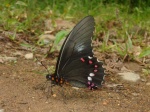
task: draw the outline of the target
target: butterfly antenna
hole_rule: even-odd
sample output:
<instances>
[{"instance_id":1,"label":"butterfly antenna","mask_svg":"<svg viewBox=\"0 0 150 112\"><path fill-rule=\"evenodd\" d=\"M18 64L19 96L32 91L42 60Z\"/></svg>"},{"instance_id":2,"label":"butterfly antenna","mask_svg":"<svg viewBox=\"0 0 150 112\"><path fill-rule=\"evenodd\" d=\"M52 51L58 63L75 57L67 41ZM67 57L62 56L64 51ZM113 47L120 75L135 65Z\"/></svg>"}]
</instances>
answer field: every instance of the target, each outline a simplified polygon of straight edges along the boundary
<instances>
[{"instance_id":1,"label":"butterfly antenna","mask_svg":"<svg viewBox=\"0 0 150 112\"><path fill-rule=\"evenodd\" d=\"M43 63L44 62L40 61L37 57L35 57L37 61L38 60L41 64L44 68L45 68L48 73L49 75L50 73L48 69Z\"/></svg>"},{"instance_id":2,"label":"butterfly antenna","mask_svg":"<svg viewBox=\"0 0 150 112\"><path fill-rule=\"evenodd\" d=\"M35 57L37 61L38 60L41 64L44 68L45 68L48 73L49 75L50 73L48 69L43 63L43 62L38 59L39 58ZM52 81L51 81L50 85L51 91L52 96L53 94L52 88L53 84L52 86ZM48 92L49 94L49 89ZM49 88L49 87L48 86L48 88Z\"/></svg>"}]
</instances>

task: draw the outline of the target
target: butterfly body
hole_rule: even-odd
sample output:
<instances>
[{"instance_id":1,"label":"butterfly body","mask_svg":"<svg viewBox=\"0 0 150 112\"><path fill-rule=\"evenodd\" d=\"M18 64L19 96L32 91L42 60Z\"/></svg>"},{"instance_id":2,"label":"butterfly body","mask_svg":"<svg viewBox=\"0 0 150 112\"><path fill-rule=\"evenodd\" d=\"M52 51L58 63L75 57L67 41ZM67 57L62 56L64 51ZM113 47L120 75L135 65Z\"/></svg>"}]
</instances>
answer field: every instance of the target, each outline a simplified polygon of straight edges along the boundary
<instances>
[{"instance_id":1,"label":"butterfly body","mask_svg":"<svg viewBox=\"0 0 150 112\"><path fill-rule=\"evenodd\" d=\"M93 35L94 28L95 22L94 24L94 19L92 16L88 16L86 17L78 23L68 35L65 40L63 44L59 54L55 72L53 75L47 75L47 79L59 85L61 85L65 82L69 83L73 86L82 87L87 87L92 90L92 89L96 89L101 86L104 79L104 69L102 66L102 62L99 62L96 57L93 56L92 48L91 44L92 42L91 38Z\"/></svg>"}]
</instances>

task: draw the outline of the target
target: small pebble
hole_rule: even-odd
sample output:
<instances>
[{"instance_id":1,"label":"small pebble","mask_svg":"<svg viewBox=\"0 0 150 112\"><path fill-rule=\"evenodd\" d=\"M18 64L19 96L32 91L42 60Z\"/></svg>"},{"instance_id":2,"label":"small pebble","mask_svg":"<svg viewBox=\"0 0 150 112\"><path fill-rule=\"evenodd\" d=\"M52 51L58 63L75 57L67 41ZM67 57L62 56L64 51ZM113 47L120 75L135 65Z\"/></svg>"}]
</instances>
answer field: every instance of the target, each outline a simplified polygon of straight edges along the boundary
<instances>
[{"instance_id":1,"label":"small pebble","mask_svg":"<svg viewBox=\"0 0 150 112\"><path fill-rule=\"evenodd\" d=\"M4 109L0 109L0 112L4 112Z\"/></svg>"},{"instance_id":2,"label":"small pebble","mask_svg":"<svg viewBox=\"0 0 150 112\"><path fill-rule=\"evenodd\" d=\"M147 82L146 85L149 86L150 86L150 82Z\"/></svg>"},{"instance_id":3,"label":"small pebble","mask_svg":"<svg viewBox=\"0 0 150 112\"><path fill-rule=\"evenodd\" d=\"M5 62L1 59L0 58L0 63L4 63Z\"/></svg>"},{"instance_id":4,"label":"small pebble","mask_svg":"<svg viewBox=\"0 0 150 112\"><path fill-rule=\"evenodd\" d=\"M139 96L139 93L131 93L132 95L136 97Z\"/></svg>"},{"instance_id":5,"label":"small pebble","mask_svg":"<svg viewBox=\"0 0 150 112\"><path fill-rule=\"evenodd\" d=\"M103 105L107 105L107 102L103 102Z\"/></svg>"},{"instance_id":6,"label":"small pebble","mask_svg":"<svg viewBox=\"0 0 150 112\"><path fill-rule=\"evenodd\" d=\"M25 55L25 59L33 59L33 53L29 53Z\"/></svg>"},{"instance_id":7,"label":"small pebble","mask_svg":"<svg viewBox=\"0 0 150 112\"><path fill-rule=\"evenodd\" d=\"M140 78L139 74L138 74L131 72L124 72L122 73L118 73L122 78L123 79L128 81L135 82L139 80Z\"/></svg>"},{"instance_id":8,"label":"small pebble","mask_svg":"<svg viewBox=\"0 0 150 112\"><path fill-rule=\"evenodd\" d=\"M56 97L56 94L51 95L54 97Z\"/></svg>"}]
</instances>

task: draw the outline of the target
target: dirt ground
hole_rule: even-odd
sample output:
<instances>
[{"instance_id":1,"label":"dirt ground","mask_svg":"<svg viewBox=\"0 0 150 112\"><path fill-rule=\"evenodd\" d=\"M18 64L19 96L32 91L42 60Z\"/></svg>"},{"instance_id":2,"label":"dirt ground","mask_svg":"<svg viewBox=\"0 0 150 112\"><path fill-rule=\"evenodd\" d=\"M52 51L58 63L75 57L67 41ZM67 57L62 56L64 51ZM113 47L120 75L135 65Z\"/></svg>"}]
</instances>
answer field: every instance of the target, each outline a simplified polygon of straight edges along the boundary
<instances>
[{"instance_id":1,"label":"dirt ground","mask_svg":"<svg viewBox=\"0 0 150 112\"><path fill-rule=\"evenodd\" d=\"M86 88L82 89L75 89L71 87L65 85L62 87L57 86L53 87L53 89L55 96L50 95L48 99L47 95L42 88L46 80L44 75L46 72L45 68L42 66L34 59L29 60L24 58L24 54L32 52L29 50L24 50L18 46L14 46L14 43L9 42L2 40L0 42L0 56L13 57L17 57L17 61L12 61L0 62L0 110L4 108L4 112L150 112L150 85L147 83L150 82L150 77L148 76L145 77L141 76L141 80L137 82L130 82L119 79L121 78L116 74L112 74L105 77L106 82L102 89L95 91L91 91ZM43 63L47 66L55 66L56 62L56 58L52 59L45 59ZM44 48L39 48L39 52L35 52L34 55L38 55L39 59L44 58L43 50ZM130 66L131 68L140 70L135 66L142 67L136 63L126 63L126 66ZM118 86L111 86L116 85ZM98 57L98 52L97 55Z\"/></svg>"}]
</instances>

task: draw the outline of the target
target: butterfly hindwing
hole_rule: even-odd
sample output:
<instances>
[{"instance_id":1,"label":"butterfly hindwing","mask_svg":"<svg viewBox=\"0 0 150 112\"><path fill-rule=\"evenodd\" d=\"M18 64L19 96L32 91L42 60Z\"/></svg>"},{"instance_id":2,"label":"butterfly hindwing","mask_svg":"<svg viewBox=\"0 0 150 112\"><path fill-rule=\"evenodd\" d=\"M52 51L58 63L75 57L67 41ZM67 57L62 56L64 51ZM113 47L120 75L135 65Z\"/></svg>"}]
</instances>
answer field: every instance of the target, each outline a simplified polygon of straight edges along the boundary
<instances>
[{"instance_id":1,"label":"butterfly hindwing","mask_svg":"<svg viewBox=\"0 0 150 112\"><path fill-rule=\"evenodd\" d=\"M92 57L92 59L87 58L89 57L84 57L82 58L78 58L78 59L71 61L70 64L68 64L62 72L63 75L64 73L64 78L67 82L71 82L73 81L77 83L82 83L83 85L87 85L88 81L88 77L91 77L92 79L91 83L92 82L94 82L96 86L100 87L103 81L104 73L104 68L102 66L102 62L98 62L97 59L98 58ZM92 74L95 76L90 76L90 74ZM83 61L82 59L83 59L85 60Z\"/></svg>"}]
</instances>

